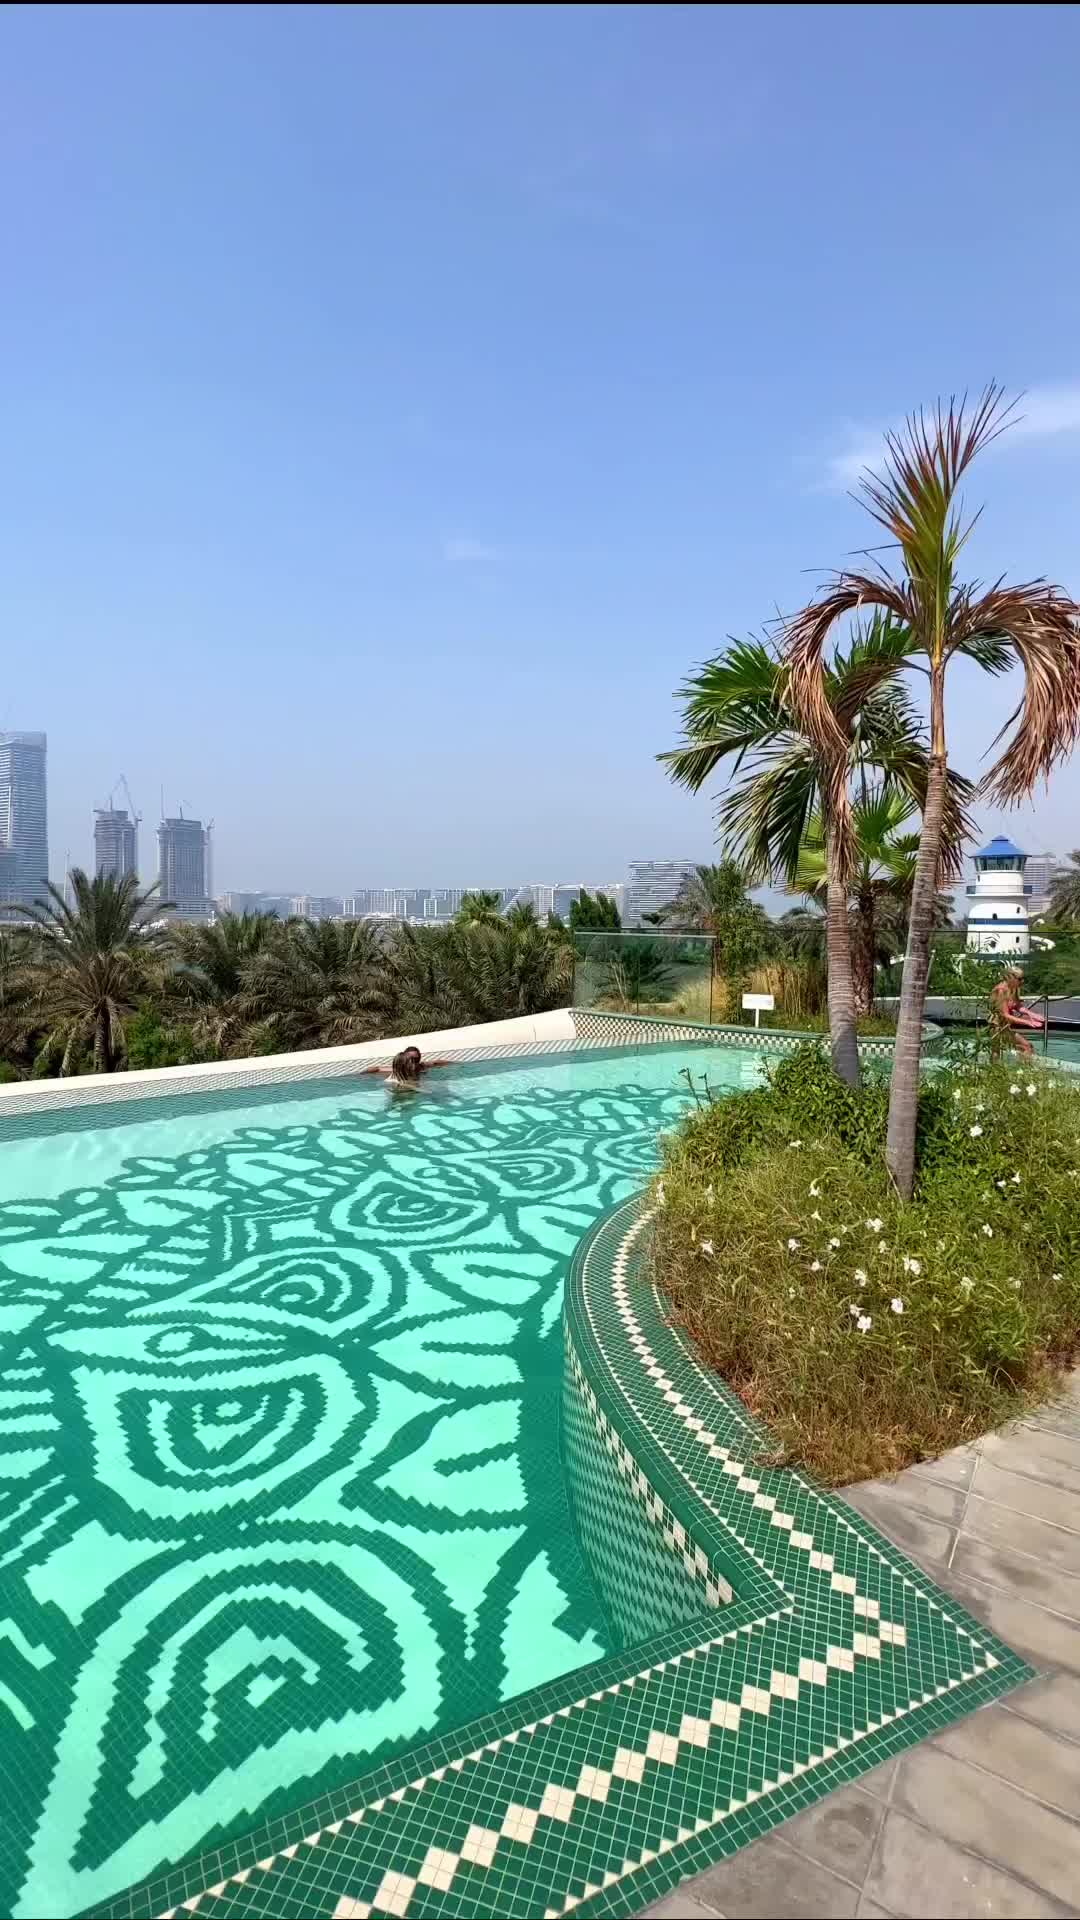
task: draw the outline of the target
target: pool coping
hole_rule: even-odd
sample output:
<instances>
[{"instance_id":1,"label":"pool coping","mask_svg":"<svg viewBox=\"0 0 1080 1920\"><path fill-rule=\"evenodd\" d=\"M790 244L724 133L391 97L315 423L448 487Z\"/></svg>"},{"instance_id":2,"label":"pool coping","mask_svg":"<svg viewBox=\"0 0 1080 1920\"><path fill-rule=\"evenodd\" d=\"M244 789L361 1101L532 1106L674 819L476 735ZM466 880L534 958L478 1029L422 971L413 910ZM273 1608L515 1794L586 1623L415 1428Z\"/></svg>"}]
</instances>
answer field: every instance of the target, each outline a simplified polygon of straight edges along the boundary
<instances>
[{"instance_id":1,"label":"pool coping","mask_svg":"<svg viewBox=\"0 0 1080 1920\"><path fill-rule=\"evenodd\" d=\"M700 1589L701 1610L639 1645L551 1682L244 1837L130 1889L94 1912L118 1920L196 1912L205 1920L291 1912L353 1920L385 1915L431 1920L496 1912L507 1920L633 1914L672 1887L917 1740L1030 1677L1029 1667L943 1593L845 1501L791 1470L759 1464L770 1438L671 1325L648 1268L648 1210L640 1195L605 1214L579 1244L566 1285L567 1392L579 1394L583 1430L594 1435L593 1463L638 1504L657 1546Z\"/></svg>"},{"instance_id":2,"label":"pool coping","mask_svg":"<svg viewBox=\"0 0 1080 1920\"><path fill-rule=\"evenodd\" d=\"M685 1039L702 1044L768 1052L786 1052L808 1041L825 1042L828 1036L811 1031L715 1025L679 1019L577 1008L568 1008L465 1027L389 1038L333 1048L313 1048L285 1054L246 1057L209 1064L95 1074L0 1085L0 1121L35 1114L66 1113L116 1104L246 1089L260 1089L356 1075L371 1066L388 1064L398 1050L409 1043L446 1054L463 1063L573 1051L585 1045L658 1044ZM860 1053L870 1057L890 1057L894 1042L883 1037L859 1040ZM938 1052L946 1035L928 1022L923 1027L924 1053Z\"/></svg>"}]
</instances>

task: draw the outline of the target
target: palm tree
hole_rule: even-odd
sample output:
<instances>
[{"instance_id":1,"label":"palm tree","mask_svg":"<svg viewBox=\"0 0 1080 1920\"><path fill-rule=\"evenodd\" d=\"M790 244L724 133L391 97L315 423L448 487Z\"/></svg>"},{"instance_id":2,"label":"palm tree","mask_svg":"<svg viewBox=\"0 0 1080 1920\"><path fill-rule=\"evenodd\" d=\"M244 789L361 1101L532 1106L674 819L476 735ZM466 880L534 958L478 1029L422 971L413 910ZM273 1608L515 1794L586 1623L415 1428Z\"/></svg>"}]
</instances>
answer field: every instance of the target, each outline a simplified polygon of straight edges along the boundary
<instances>
[{"instance_id":1,"label":"palm tree","mask_svg":"<svg viewBox=\"0 0 1080 1920\"><path fill-rule=\"evenodd\" d=\"M499 892L492 890L475 889L464 892L455 920L459 925L489 925L499 922L501 918Z\"/></svg>"},{"instance_id":2,"label":"palm tree","mask_svg":"<svg viewBox=\"0 0 1080 1920\"><path fill-rule=\"evenodd\" d=\"M1071 867L1063 867L1054 873L1050 886L1049 905L1050 916L1053 920L1068 923L1080 922L1080 849L1074 849L1070 855Z\"/></svg>"},{"instance_id":3,"label":"palm tree","mask_svg":"<svg viewBox=\"0 0 1080 1920\"><path fill-rule=\"evenodd\" d=\"M684 746L660 755L673 779L696 793L726 759L739 776L717 808L718 829L752 881L795 886L807 836L816 817L823 823L824 843L831 863L825 886L831 1047L836 1072L853 1085L859 1078L855 995L848 914L847 874L854 860L849 811L832 812L829 802L835 780L863 784L869 768L886 792L899 791L922 804L929 765L921 720L904 688L891 682L904 666L909 648L908 633L885 614L854 633L847 652L837 651L824 669L826 693L843 743L839 776L831 768L832 745L823 753L802 727L791 696L788 666L778 649L760 640L738 641L693 673L681 689ZM967 822L963 807L970 784L953 775L947 797L944 865L958 869Z\"/></svg>"},{"instance_id":4,"label":"palm tree","mask_svg":"<svg viewBox=\"0 0 1080 1920\"><path fill-rule=\"evenodd\" d=\"M453 926L441 930L404 925L396 936L387 959L387 983L399 1032L418 1032L449 1028L544 1011L568 1004L574 958L567 942L553 938L535 922L501 923Z\"/></svg>"},{"instance_id":5,"label":"palm tree","mask_svg":"<svg viewBox=\"0 0 1080 1920\"><path fill-rule=\"evenodd\" d=\"M0 926L0 1065L8 1061L11 1053L25 1054L35 1027L35 979L32 964L31 937L25 930Z\"/></svg>"},{"instance_id":6,"label":"palm tree","mask_svg":"<svg viewBox=\"0 0 1080 1920\"><path fill-rule=\"evenodd\" d=\"M95 1072L112 1072L126 1060L125 1023L160 967L155 965L161 946L161 930L151 924L165 909L155 898L156 885L140 891L136 876L99 874L91 880L82 869L73 869L69 877L75 904L69 906L60 889L47 882L47 898L24 910L38 929L37 1003L46 1032L45 1049L50 1056L61 1050L60 1074L67 1075L88 1048L92 1048Z\"/></svg>"},{"instance_id":7,"label":"palm tree","mask_svg":"<svg viewBox=\"0 0 1080 1920\"><path fill-rule=\"evenodd\" d=\"M383 951L376 931L369 922L321 921L294 920L284 924L240 964L239 1008L259 1039L290 1050L361 1041L381 1034L388 1003Z\"/></svg>"},{"instance_id":8,"label":"palm tree","mask_svg":"<svg viewBox=\"0 0 1080 1920\"><path fill-rule=\"evenodd\" d=\"M762 906L749 897L747 874L737 860L729 857L714 865L697 865L684 881L675 899L659 912L658 920L679 930L694 931L711 936L713 970L727 985L728 1015L735 1016L742 987L750 968L761 958L770 940L771 924Z\"/></svg>"},{"instance_id":9,"label":"palm tree","mask_svg":"<svg viewBox=\"0 0 1080 1920\"><path fill-rule=\"evenodd\" d=\"M244 1023L244 1009L241 997L247 965L283 933L282 924L272 915L245 912L221 914L212 924L177 923L169 931L169 945L177 960L168 984L191 1024L197 1042L219 1056L241 1040Z\"/></svg>"},{"instance_id":10,"label":"palm tree","mask_svg":"<svg viewBox=\"0 0 1080 1920\"><path fill-rule=\"evenodd\" d=\"M870 1012L874 997L875 969L882 955L880 935L889 930L889 957L906 943L906 926L919 842L919 833L903 831L917 810L900 790L869 789L853 803L852 820L856 854L851 880L849 913L856 1008L860 1017ZM821 817L813 821L798 862L797 883L811 898L824 896L827 878L827 861ZM950 924L952 903L940 892L935 900L935 928Z\"/></svg>"},{"instance_id":11,"label":"palm tree","mask_svg":"<svg viewBox=\"0 0 1080 1920\"><path fill-rule=\"evenodd\" d=\"M853 861L847 762L850 738L832 703L825 652L839 621L874 607L903 634L905 655L924 658L929 681L930 743L922 826L914 880L891 1085L886 1156L892 1178L904 1198L912 1193L921 1036L935 900L942 868L943 824L948 785L944 682L950 661L963 653L994 673L1017 661L1025 674L1024 694L1013 717L1010 742L981 783L983 793L1001 806L1017 803L1070 752L1080 730L1080 607L1061 589L1039 580L1009 587L1001 578L988 588L958 579L959 554L972 530L958 496L961 479L979 451L1000 434L1012 417L998 385L990 384L970 413L965 400L910 417L903 432L886 435L883 471L862 476L862 503L898 544L904 568L898 576L876 562L865 572L842 572L787 626L789 688L799 724L821 758L837 881L846 887Z\"/></svg>"}]
</instances>

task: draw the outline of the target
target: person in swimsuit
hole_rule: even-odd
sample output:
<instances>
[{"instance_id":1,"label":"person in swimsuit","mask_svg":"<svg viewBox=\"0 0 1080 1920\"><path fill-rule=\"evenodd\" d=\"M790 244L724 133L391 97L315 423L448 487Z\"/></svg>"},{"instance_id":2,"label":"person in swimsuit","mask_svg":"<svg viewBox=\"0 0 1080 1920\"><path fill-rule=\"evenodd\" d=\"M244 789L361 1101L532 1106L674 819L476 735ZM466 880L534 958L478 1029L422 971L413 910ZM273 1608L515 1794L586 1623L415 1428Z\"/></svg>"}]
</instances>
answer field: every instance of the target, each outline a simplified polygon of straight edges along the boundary
<instances>
[{"instance_id":1,"label":"person in swimsuit","mask_svg":"<svg viewBox=\"0 0 1080 1920\"><path fill-rule=\"evenodd\" d=\"M422 1074L436 1068L448 1066L453 1063L447 1059L424 1060L418 1047L410 1045L395 1055L389 1067L382 1065L375 1065L363 1070L366 1074L383 1076L395 1087L416 1087Z\"/></svg>"},{"instance_id":2,"label":"person in swimsuit","mask_svg":"<svg viewBox=\"0 0 1080 1920\"><path fill-rule=\"evenodd\" d=\"M1031 1044L1024 1036L1022 1029L1042 1030L1044 1024L1041 1018L1023 1005L1019 995L1023 977L1020 968L1011 968L993 990L990 997L990 1026L993 1057L998 1057L1004 1045L1014 1046L1020 1053L1030 1056L1033 1051Z\"/></svg>"}]
</instances>

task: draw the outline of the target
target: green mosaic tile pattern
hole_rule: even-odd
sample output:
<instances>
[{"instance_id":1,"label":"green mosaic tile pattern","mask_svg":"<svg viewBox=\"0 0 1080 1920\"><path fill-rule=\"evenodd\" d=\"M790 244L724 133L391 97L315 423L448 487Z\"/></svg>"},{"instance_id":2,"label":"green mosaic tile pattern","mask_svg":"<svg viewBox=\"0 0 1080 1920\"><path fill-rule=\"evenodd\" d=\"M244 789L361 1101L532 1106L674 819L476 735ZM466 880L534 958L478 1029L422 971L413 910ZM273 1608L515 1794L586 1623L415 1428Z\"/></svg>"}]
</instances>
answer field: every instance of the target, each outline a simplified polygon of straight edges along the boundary
<instances>
[{"instance_id":1,"label":"green mosaic tile pattern","mask_svg":"<svg viewBox=\"0 0 1080 1920\"><path fill-rule=\"evenodd\" d=\"M572 1009L572 1016L578 1037L589 1044L606 1046L615 1043L667 1042L687 1039L723 1047L784 1053L795 1049L807 1040L822 1037L802 1031L735 1025L712 1025L650 1015L639 1015ZM891 1059L894 1043L890 1038L859 1039L859 1053L866 1057ZM922 1054L931 1055L941 1051L945 1037L944 1030L929 1022L923 1025Z\"/></svg>"},{"instance_id":2,"label":"green mosaic tile pattern","mask_svg":"<svg viewBox=\"0 0 1080 1920\"><path fill-rule=\"evenodd\" d=\"M631 1915L675 1884L898 1751L1030 1676L1027 1666L948 1598L837 1496L822 1494L799 1474L760 1465L768 1437L724 1386L700 1367L666 1317L643 1264L647 1219L631 1200L591 1231L576 1254L564 1308L572 1375L596 1445L579 1426L571 1468L592 1482L579 1498L601 1504L614 1433L634 1464L622 1476L644 1510L679 1519L698 1575L728 1569L733 1597L653 1636L646 1644L541 1689L236 1844L103 1908L110 1920L197 1912L203 1920L245 1920L254 1915L465 1920L496 1914L503 1920Z\"/></svg>"},{"instance_id":3,"label":"green mosaic tile pattern","mask_svg":"<svg viewBox=\"0 0 1080 1920\"><path fill-rule=\"evenodd\" d=\"M576 1542L559 1455L563 1276L582 1231L653 1164L657 1131L680 1113L687 1096L658 1060L655 1086L633 1083L627 1048L617 1049L611 1086L543 1084L463 1071L444 1093L394 1100L379 1086L321 1088L313 1120L310 1086L242 1123L229 1094L203 1131L218 1144L182 1151L169 1145L194 1110L169 1100L163 1126L133 1132L147 1147L94 1184L0 1205L0 1756L6 1793L0 1840L0 1914L72 1914L208 1845L223 1845L300 1802L620 1645ZM26 1127L5 1160L3 1192L65 1155L77 1173L84 1132L66 1141Z\"/></svg>"},{"instance_id":4,"label":"green mosaic tile pattern","mask_svg":"<svg viewBox=\"0 0 1080 1920\"><path fill-rule=\"evenodd\" d=\"M719 1607L734 1597L727 1578L656 1490L619 1432L598 1407L584 1375L568 1330L565 1359L563 1405L563 1445L567 1476L573 1489L575 1514L587 1562L625 1645L638 1643L681 1622L699 1617L704 1607Z\"/></svg>"}]
</instances>

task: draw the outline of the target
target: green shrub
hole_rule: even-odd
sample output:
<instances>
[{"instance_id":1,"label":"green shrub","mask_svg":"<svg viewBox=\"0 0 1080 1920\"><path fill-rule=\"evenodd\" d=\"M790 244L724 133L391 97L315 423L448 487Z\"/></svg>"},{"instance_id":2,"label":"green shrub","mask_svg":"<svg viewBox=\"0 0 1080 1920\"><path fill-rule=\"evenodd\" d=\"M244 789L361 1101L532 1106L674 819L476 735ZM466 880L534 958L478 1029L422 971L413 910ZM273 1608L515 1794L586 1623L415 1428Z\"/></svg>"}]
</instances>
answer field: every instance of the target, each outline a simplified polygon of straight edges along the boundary
<instances>
[{"instance_id":1,"label":"green shrub","mask_svg":"<svg viewBox=\"0 0 1080 1920\"><path fill-rule=\"evenodd\" d=\"M773 1430L785 1454L833 1484L891 1471L977 1435L1049 1389L1080 1342L1080 1082L1017 1063L943 1070L928 1078L920 1094L916 1198L904 1206L891 1187L882 1162L888 1090L882 1081L852 1090L838 1083L818 1050L806 1047L777 1066L768 1087L699 1107L666 1144L653 1242L657 1278L706 1356Z\"/></svg>"},{"instance_id":2,"label":"green shrub","mask_svg":"<svg viewBox=\"0 0 1080 1920\"><path fill-rule=\"evenodd\" d=\"M8 1061L0 1060L0 1084L9 1084L19 1081L22 1077L16 1068Z\"/></svg>"}]
</instances>

